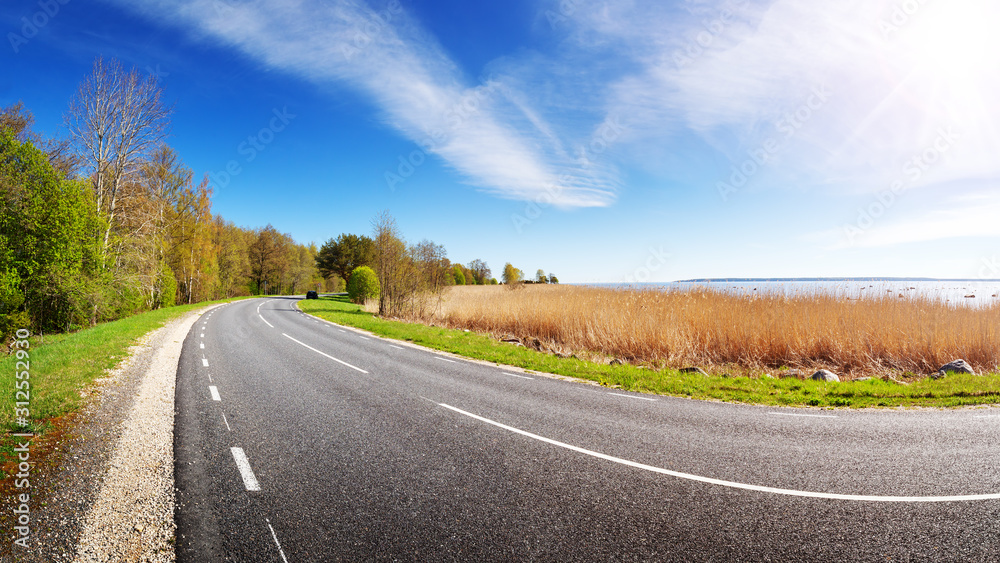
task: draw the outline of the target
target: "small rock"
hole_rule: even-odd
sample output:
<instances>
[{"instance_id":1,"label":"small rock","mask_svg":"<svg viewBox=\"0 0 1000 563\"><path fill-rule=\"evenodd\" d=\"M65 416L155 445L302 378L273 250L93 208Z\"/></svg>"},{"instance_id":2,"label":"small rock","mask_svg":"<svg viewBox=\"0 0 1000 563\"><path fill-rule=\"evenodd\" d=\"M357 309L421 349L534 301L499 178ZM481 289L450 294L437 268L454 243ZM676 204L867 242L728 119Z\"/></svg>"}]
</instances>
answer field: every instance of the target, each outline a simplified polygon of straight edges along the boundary
<instances>
[{"instance_id":1,"label":"small rock","mask_svg":"<svg viewBox=\"0 0 1000 563\"><path fill-rule=\"evenodd\" d=\"M699 367L686 367L681 369L680 368L680 373L692 373L699 374L704 376L708 376L709 374Z\"/></svg>"},{"instance_id":2,"label":"small rock","mask_svg":"<svg viewBox=\"0 0 1000 563\"><path fill-rule=\"evenodd\" d=\"M616 366L620 365L624 365L624 362L621 360L616 358L611 361L609 365Z\"/></svg>"},{"instance_id":3,"label":"small rock","mask_svg":"<svg viewBox=\"0 0 1000 563\"><path fill-rule=\"evenodd\" d=\"M950 373L959 373L977 375L974 369L963 359L959 359L946 364L939 369L938 373L932 376L935 380Z\"/></svg>"},{"instance_id":4,"label":"small rock","mask_svg":"<svg viewBox=\"0 0 1000 563\"><path fill-rule=\"evenodd\" d=\"M783 379L786 378L801 378L801 374L800 370L796 369L792 369L785 372L779 372L779 378Z\"/></svg>"},{"instance_id":5,"label":"small rock","mask_svg":"<svg viewBox=\"0 0 1000 563\"><path fill-rule=\"evenodd\" d=\"M840 378L832 372L827 370L819 370L812 375L811 379L816 381L835 382L839 382Z\"/></svg>"},{"instance_id":6,"label":"small rock","mask_svg":"<svg viewBox=\"0 0 1000 563\"><path fill-rule=\"evenodd\" d=\"M861 382L870 381L874 378L870 377L862 377L853 380L851 381L857 382Z\"/></svg>"},{"instance_id":7,"label":"small rock","mask_svg":"<svg viewBox=\"0 0 1000 563\"><path fill-rule=\"evenodd\" d=\"M774 379L774 378L771 374L767 373L764 374L760 376L761 379Z\"/></svg>"}]
</instances>

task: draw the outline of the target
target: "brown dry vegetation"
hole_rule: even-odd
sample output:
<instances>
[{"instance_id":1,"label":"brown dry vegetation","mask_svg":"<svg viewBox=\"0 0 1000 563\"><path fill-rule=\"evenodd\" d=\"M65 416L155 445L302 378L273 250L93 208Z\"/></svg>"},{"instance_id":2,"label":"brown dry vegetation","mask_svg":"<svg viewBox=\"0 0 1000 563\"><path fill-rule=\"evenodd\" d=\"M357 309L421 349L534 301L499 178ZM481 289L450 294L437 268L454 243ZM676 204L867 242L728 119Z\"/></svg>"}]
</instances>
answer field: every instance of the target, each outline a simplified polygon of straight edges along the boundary
<instances>
[{"instance_id":1,"label":"brown dry vegetation","mask_svg":"<svg viewBox=\"0 0 1000 563\"><path fill-rule=\"evenodd\" d=\"M419 320L445 326L485 332L497 337L538 338L546 349L578 353L596 353L639 364L676 368L698 366L711 370L754 372L783 368L826 368L848 377L893 375L910 379L936 372L941 365L962 357L980 371L995 372L1000 361L1000 303L976 309L917 298L899 298L894 294L860 301L825 295L779 296L736 296L709 290L676 291L620 289L567 286L529 286L513 291L498 286L450 288L435 312Z\"/></svg>"}]
</instances>

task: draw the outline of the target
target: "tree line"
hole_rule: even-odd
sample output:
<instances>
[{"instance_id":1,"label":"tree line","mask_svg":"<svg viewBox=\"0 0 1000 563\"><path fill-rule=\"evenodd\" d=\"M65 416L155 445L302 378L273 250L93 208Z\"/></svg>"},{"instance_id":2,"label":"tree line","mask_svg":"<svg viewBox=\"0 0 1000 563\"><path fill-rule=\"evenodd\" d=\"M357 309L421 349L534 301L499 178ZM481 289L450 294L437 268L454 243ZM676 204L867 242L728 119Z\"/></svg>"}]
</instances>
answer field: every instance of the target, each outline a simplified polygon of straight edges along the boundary
<instances>
[{"instance_id":1,"label":"tree line","mask_svg":"<svg viewBox=\"0 0 1000 563\"><path fill-rule=\"evenodd\" d=\"M260 228L240 227L212 212L212 190L206 175L200 182L166 141L173 108L164 103L156 78L99 58L70 101L65 117L66 138L45 138L34 130L34 116L20 102L0 110L0 336L4 341L19 328L29 328L36 333L68 331L176 304L260 294L300 294L310 289L343 292L357 268L370 268L377 280L379 314L387 316L422 315L450 285L498 285L487 263L476 258L467 264L451 263L443 246L426 240L411 245L403 238L392 216L385 211L372 221L372 236L343 234L317 249L315 244L302 245L270 225ZM504 284L557 283L556 277L539 270L534 280L524 280L524 273L507 263L502 276Z\"/></svg>"},{"instance_id":2,"label":"tree line","mask_svg":"<svg viewBox=\"0 0 1000 563\"><path fill-rule=\"evenodd\" d=\"M3 337L22 327L38 332L67 331L161 307L244 295L294 293L318 288L323 282L315 266L316 245L302 245L272 227L242 228L212 212L211 191L207 178L198 182L166 140L172 108L163 102L156 78L123 68L117 61L96 60L91 74L81 84L65 112L66 138L46 139L33 130L34 117L20 102L0 110L0 333Z\"/></svg>"}]
</instances>

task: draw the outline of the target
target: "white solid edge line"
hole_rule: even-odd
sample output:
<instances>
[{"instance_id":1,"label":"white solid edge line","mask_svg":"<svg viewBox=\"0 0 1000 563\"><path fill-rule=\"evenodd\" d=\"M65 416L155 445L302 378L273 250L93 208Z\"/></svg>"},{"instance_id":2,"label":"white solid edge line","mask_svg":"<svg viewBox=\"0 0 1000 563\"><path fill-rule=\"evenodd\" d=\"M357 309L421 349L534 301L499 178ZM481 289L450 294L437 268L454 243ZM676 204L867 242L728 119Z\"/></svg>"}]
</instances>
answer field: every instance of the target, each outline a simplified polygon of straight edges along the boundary
<instances>
[{"instance_id":1,"label":"white solid edge line","mask_svg":"<svg viewBox=\"0 0 1000 563\"><path fill-rule=\"evenodd\" d=\"M533 380L534 378L516 374L505 372L500 372L503 374L508 376L530 380Z\"/></svg>"},{"instance_id":2,"label":"white solid edge line","mask_svg":"<svg viewBox=\"0 0 1000 563\"><path fill-rule=\"evenodd\" d=\"M277 546L282 559L285 563L289 563L284 553L280 543L275 532L268 519L266 518L267 525L271 532L274 541Z\"/></svg>"},{"instance_id":3,"label":"white solid edge line","mask_svg":"<svg viewBox=\"0 0 1000 563\"><path fill-rule=\"evenodd\" d=\"M218 390L216 386L209 386L210 393L213 400L216 401L221 401L221 398L219 394Z\"/></svg>"},{"instance_id":4,"label":"white solid edge line","mask_svg":"<svg viewBox=\"0 0 1000 563\"><path fill-rule=\"evenodd\" d=\"M362 369L352 365L339 359L329 355L306 344L302 342L297 340L290 336L284 333L282 333L285 337L313 351L322 355L343 365L360 372L368 375L368 372Z\"/></svg>"},{"instance_id":5,"label":"white solid edge line","mask_svg":"<svg viewBox=\"0 0 1000 563\"><path fill-rule=\"evenodd\" d=\"M656 399L638 396L615 393L610 393L609 391L608 395L633 399L643 400L653 402L657 401Z\"/></svg>"},{"instance_id":6,"label":"white solid edge line","mask_svg":"<svg viewBox=\"0 0 1000 563\"><path fill-rule=\"evenodd\" d=\"M205 358L202 359L203 365L204 367L208 367L209 365L208 360Z\"/></svg>"},{"instance_id":7,"label":"white solid edge line","mask_svg":"<svg viewBox=\"0 0 1000 563\"><path fill-rule=\"evenodd\" d=\"M269 326L269 327L274 328L274 326L272 325L267 321L259 314L258 315L263 322Z\"/></svg>"},{"instance_id":8,"label":"white solid edge line","mask_svg":"<svg viewBox=\"0 0 1000 563\"><path fill-rule=\"evenodd\" d=\"M253 473L246 455L242 449L238 447L232 447L231 451L245 485L246 490L251 491L260 491L261 489L258 481Z\"/></svg>"},{"instance_id":9,"label":"white solid edge line","mask_svg":"<svg viewBox=\"0 0 1000 563\"><path fill-rule=\"evenodd\" d=\"M788 413L770 412L766 414L777 416L803 417L820 418L837 418L837 415L820 415L806 414Z\"/></svg>"},{"instance_id":10,"label":"white solid edge line","mask_svg":"<svg viewBox=\"0 0 1000 563\"><path fill-rule=\"evenodd\" d=\"M837 500L876 502L948 502L994 500L1000 500L1000 493L972 495L936 496L891 496L855 495L802 491L746 484L694 475L660 468L600 453L547 438L482 417L443 403L437 403L440 406L469 417L514 433L556 446L601 459L643 470L689 480L733 488L767 493L801 497Z\"/></svg>"},{"instance_id":11,"label":"white solid edge line","mask_svg":"<svg viewBox=\"0 0 1000 563\"><path fill-rule=\"evenodd\" d=\"M451 363L457 363L456 361L440 357L435 356L435 359Z\"/></svg>"}]
</instances>

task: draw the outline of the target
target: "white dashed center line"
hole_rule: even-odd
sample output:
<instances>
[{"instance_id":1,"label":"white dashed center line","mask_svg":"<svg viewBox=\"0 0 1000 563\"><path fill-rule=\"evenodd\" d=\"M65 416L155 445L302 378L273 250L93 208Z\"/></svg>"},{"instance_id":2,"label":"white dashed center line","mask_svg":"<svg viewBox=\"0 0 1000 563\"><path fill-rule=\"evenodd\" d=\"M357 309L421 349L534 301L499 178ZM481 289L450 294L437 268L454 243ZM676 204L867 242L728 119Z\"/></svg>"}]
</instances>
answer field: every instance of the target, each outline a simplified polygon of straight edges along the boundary
<instances>
[{"instance_id":1,"label":"white dashed center line","mask_svg":"<svg viewBox=\"0 0 1000 563\"><path fill-rule=\"evenodd\" d=\"M209 365L208 360L205 358L202 359L203 365L204 367L208 367Z\"/></svg>"},{"instance_id":2,"label":"white dashed center line","mask_svg":"<svg viewBox=\"0 0 1000 563\"><path fill-rule=\"evenodd\" d=\"M399 346L393 345L388 345L392 348L399 349L399 350L403 350L405 349Z\"/></svg>"},{"instance_id":3,"label":"white dashed center line","mask_svg":"<svg viewBox=\"0 0 1000 563\"><path fill-rule=\"evenodd\" d=\"M365 374L368 374L368 372L362 369L352 365L339 359L327 354L291 337L289 335L282 333L285 337L299 344L304 347L309 349L345 366Z\"/></svg>"},{"instance_id":4,"label":"white dashed center line","mask_svg":"<svg viewBox=\"0 0 1000 563\"><path fill-rule=\"evenodd\" d=\"M219 394L218 390L216 386L209 386L210 393L213 400L216 401L221 401L221 398Z\"/></svg>"},{"instance_id":5,"label":"white dashed center line","mask_svg":"<svg viewBox=\"0 0 1000 563\"><path fill-rule=\"evenodd\" d=\"M224 413L222 415L223 419L228 431L231 431L231 428L226 417Z\"/></svg>"},{"instance_id":6,"label":"white dashed center line","mask_svg":"<svg viewBox=\"0 0 1000 563\"><path fill-rule=\"evenodd\" d=\"M231 451L245 485L246 490L251 491L261 491L260 486L251 468L248 459L241 447L232 447Z\"/></svg>"},{"instance_id":7,"label":"white dashed center line","mask_svg":"<svg viewBox=\"0 0 1000 563\"><path fill-rule=\"evenodd\" d=\"M202 341L200 344L200 348L203 349L205 348L204 344Z\"/></svg>"},{"instance_id":8,"label":"white dashed center line","mask_svg":"<svg viewBox=\"0 0 1000 563\"><path fill-rule=\"evenodd\" d=\"M456 361L444 358L439 357L435 357L435 359L446 362L451 363L457 363Z\"/></svg>"}]
</instances>

